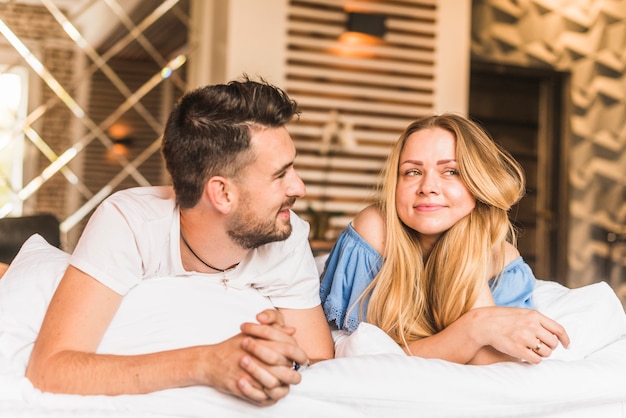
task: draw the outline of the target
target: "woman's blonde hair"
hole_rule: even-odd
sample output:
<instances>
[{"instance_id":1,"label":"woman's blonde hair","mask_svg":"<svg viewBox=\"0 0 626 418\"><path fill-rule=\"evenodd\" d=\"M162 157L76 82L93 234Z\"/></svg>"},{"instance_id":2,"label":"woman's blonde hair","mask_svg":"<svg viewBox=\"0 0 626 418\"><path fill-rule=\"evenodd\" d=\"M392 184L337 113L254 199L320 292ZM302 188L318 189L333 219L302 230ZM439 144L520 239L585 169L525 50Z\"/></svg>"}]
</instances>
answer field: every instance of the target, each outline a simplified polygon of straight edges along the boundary
<instances>
[{"instance_id":1,"label":"woman's blonde hair","mask_svg":"<svg viewBox=\"0 0 626 418\"><path fill-rule=\"evenodd\" d=\"M515 231L508 217L508 211L525 193L525 181L522 167L477 124L462 116L453 114L444 114L427 117L412 123L405 130L389 155L383 173L378 205L385 220L386 235L383 266L363 295L369 296L367 320L384 330L398 343L407 347L410 342L437 333L452 323L473 306L493 264L494 249L500 248L498 263L504 268L503 250L506 240L515 244ZM425 261L423 250L418 242L419 233L406 226L397 214L396 195L400 155L410 135L421 129L441 128L451 133L456 140L456 155L460 177L476 200L476 205L471 213L442 234Z\"/></svg>"}]
</instances>

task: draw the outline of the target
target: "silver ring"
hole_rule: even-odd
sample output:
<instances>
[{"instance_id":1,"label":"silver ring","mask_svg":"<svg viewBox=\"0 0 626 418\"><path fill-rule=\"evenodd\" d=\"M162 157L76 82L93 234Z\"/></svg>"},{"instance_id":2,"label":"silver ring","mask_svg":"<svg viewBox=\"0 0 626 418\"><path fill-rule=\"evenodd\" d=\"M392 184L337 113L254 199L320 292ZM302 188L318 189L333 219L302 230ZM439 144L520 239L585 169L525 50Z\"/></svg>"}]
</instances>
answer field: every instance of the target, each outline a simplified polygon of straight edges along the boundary
<instances>
[{"instance_id":1,"label":"silver ring","mask_svg":"<svg viewBox=\"0 0 626 418\"><path fill-rule=\"evenodd\" d=\"M292 366L292 370L296 371L300 371L304 370L309 367L309 361L307 360L305 364L301 364L295 361L293 361Z\"/></svg>"}]
</instances>

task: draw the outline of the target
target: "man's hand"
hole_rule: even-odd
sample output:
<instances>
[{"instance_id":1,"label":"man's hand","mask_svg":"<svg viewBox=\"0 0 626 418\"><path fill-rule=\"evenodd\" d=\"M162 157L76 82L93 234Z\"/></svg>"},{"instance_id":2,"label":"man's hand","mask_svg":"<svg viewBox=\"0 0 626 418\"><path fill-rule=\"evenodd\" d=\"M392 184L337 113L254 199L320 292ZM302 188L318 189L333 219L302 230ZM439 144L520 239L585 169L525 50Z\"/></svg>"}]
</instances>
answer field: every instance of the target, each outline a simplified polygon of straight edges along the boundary
<instances>
[{"instance_id":1,"label":"man's hand","mask_svg":"<svg viewBox=\"0 0 626 418\"><path fill-rule=\"evenodd\" d=\"M269 309L257 314L258 323L245 323L241 325L241 331L244 336L241 347L249 354L241 359L240 365L256 381L252 382L244 377L238 381L239 389L251 400L265 404L272 400L276 401L287 395L290 385L300 383L302 375L293 369L294 363L307 364L309 360L306 354L298 345L293 337L295 328L285 326L282 314L278 310Z\"/></svg>"},{"instance_id":2,"label":"man's hand","mask_svg":"<svg viewBox=\"0 0 626 418\"><path fill-rule=\"evenodd\" d=\"M210 386L222 392L230 394L252 403L262 406L272 405L289 393L289 384L299 383L300 379L299 374L294 372L296 376L285 376L285 381L278 381L269 370L269 366L252 358L251 354L244 348L252 338L241 333L213 346L198 347L204 351L199 360L207 366L196 367L199 372L198 383Z\"/></svg>"}]
</instances>

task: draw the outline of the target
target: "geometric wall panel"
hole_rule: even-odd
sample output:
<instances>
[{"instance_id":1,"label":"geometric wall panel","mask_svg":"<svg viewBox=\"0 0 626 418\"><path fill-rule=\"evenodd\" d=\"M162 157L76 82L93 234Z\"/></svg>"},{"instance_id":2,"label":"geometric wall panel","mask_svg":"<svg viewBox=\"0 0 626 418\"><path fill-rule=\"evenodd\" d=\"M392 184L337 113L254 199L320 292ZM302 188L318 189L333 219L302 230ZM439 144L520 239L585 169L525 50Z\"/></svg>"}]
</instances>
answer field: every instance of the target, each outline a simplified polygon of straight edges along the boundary
<instances>
[{"instance_id":1,"label":"geometric wall panel","mask_svg":"<svg viewBox=\"0 0 626 418\"><path fill-rule=\"evenodd\" d=\"M569 93L571 104L570 127L569 174L570 200L569 205L568 286L575 287L602 280L608 281L626 302L626 23L626 0L570 1L555 1L533 0L521 2L510 0L473 0L471 59L527 67L545 68L571 72L571 89Z\"/></svg>"},{"instance_id":2,"label":"geometric wall panel","mask_svg":"<svg viewBox=\"0 0 626 418\"><path fill-rule=\"evenodd\" d=\"M11 211L12 206L21 206L21 214L51 212L61 220L62 244L70 252L91 212L103 199L116 190L139 185L161 184L165 181L159 151L159 144L165 116L174 101L186 88L184 77L185 55L180 53L187 41L189 14L189 0L33 0L25 1L0 2L0 53L2 71L20 68L28 71L28 111L8 130L17 133L10 141L24 141L26 149L22 182L14 182L14 176L0 169L0 183L5 203L0 205L0 216L20 215ZM8 145L0 142L0 149Z\"/></svg>"}]
</instances>

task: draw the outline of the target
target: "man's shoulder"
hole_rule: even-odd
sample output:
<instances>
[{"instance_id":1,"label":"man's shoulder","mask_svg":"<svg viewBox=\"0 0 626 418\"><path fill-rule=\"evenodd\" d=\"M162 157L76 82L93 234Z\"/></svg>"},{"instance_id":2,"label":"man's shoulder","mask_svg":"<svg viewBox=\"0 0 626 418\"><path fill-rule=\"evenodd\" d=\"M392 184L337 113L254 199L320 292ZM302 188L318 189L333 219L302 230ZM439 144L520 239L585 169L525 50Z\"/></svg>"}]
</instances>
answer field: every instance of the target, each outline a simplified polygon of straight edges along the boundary
<instances>
[{"instance_id":1,"label":"man's shoulder","mask_svg":"<svg viewBox=\"0 0 626 418\"><path fill-rule=\"evenodd\" d=\"M172 187L168 186L150 186L146 187L137 187L121 190L114 193L105 200L104 204L112 206L127 216L140 215L146 220L156 217L160 217L164 215L170 215L176 207L176 201L174 192Z\"/></svg>"},{"instance_id":2,"label":"man's shoulder","mask_svg":"<svg viewBox=\"0 0 626 418\"><path fill-rule=\"evenodd\" d=\"M157 199L166 200L175 199L173 187L169 186L145 186L141 187L134 187L121 190L115 192L109 196L108 200L115 199L143 200L146 199Z\"/></svg>"},{"instance_id":3,"label":"man's shoulder","mask_svg":"<svg viewBox=\"0 0 626 418\"><path fill-rule=\"evenodd\" d=\"M117 191L109 196L105 201L116 204L157 204L161 202L170 204L175 202L175 195L172 186L149 186L145 187L134 187Z\"/></svg>"}]
</instances>

